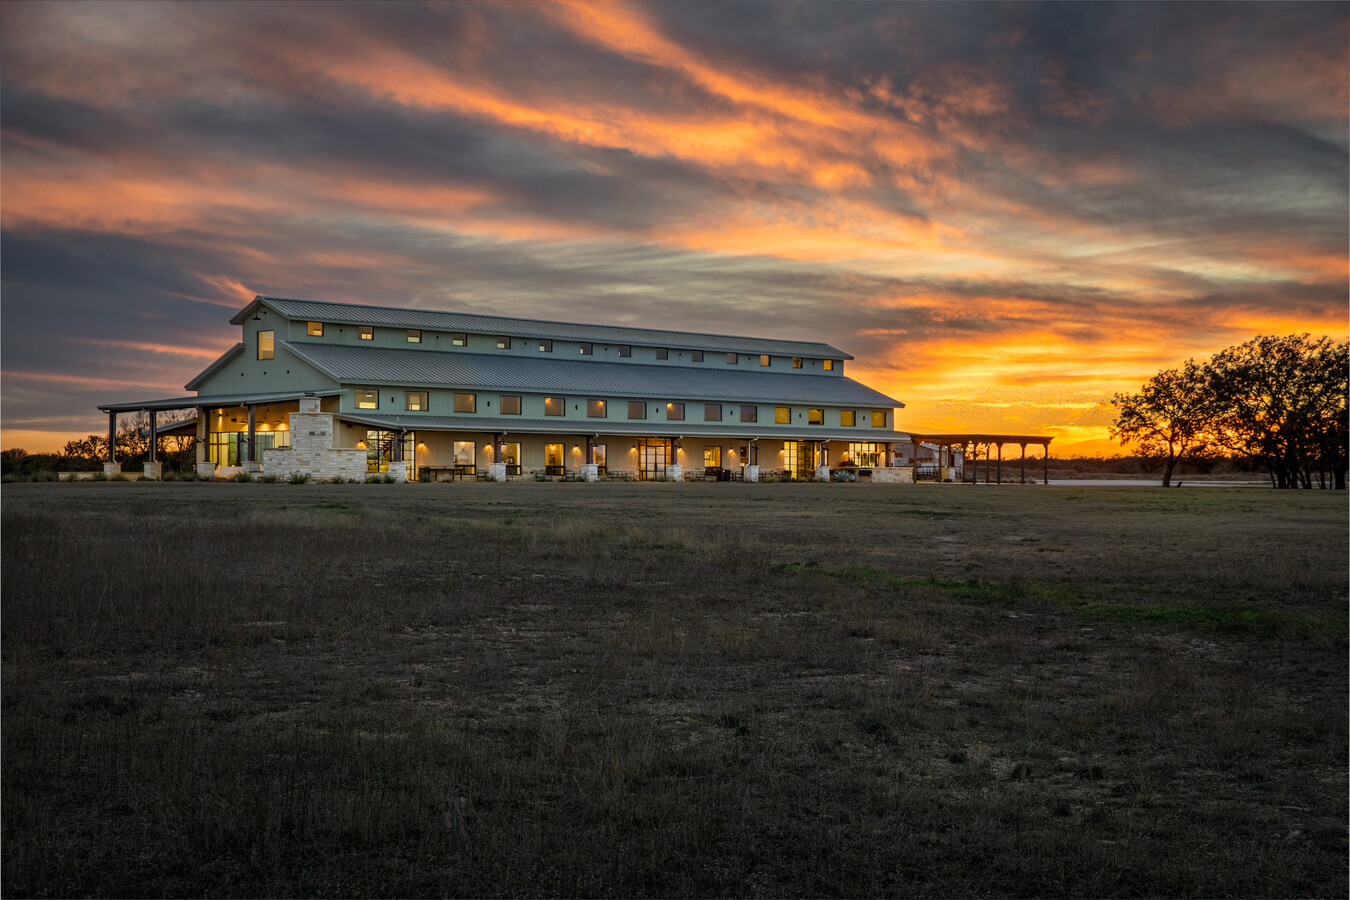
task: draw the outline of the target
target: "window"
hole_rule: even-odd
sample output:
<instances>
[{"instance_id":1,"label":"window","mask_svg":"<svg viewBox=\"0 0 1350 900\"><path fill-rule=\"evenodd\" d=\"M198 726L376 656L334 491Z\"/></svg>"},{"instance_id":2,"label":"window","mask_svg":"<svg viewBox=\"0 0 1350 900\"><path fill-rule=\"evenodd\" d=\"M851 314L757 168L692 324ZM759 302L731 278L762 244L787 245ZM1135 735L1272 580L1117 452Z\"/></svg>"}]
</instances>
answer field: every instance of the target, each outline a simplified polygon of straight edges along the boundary
<instances>
[{"instance_id":1,"label":"window","mask_svg":"<svg viewBox=\"0 0 1350 900\"><path fill-rule=\"evenodd\" d=\"M307 323L307 336L323 336L324 330L324 323L311 321Z\"/></svg>"},{"instance_id":2,"label":"window","mask_svg":"<svg viewBox=\"0 0 1350 900\"><path fill-rule=\"evenodd\" d=\"M590 463L596 465L602 470L606 468L606 464L607 452L605 444L596 443L592 445Z\"/></svg>"},{"instance_id":3,"label":"window","mask_svg":"<svg viewBox=\"0 0 1350 900\"><path fill-rule=\"evenodd\" d=\"M464 467L472 467L476 465L476 443L472 441L453 441L454 459L454 465Z\"/></svg>"},{"instance_id":4,"label":"window","mask_svg":"<svg viewBox=\"0 0 1350 900\"><path fill-rule=\"evenodd\" d=\"M835 361L831 359L824 359L823 362L823 369L826 371L831 371L834 369Z\"/></svg>"},{"instance_id":5,"label":"window","mask_svg":"<svg viewBox=\"0 0 1350 900\"><path fill-rule=\"evenodd\" d=\"M808 425L823 425L823 409L815 408L808 408Z\"/></svg>"},{"instance_id":6,"label":"window","mask_svg":"<svg viewBox=\"0 0 1350 900\"><path fill-rule=\"evenodd\" d=\"M692 350L691 353L691 360L694 362L703 362L704 354L702 350Z\"/></svg>"},{"instance_id":7,"label":"window","mask_svg":"<svg viewBox=\"0 0 1350 900\"><path fill-rule=\"evenodd\" d=\"M580 355L593 355L593 344L589 342L581 342L578 347Z\"/></svg>"},{"instance_id":8,"label":"window","mask_svg":"<svg viewBox=\"0 0 1350 900\"><path fill-rule=\"evenodd\" d=\"M617 346L618 356L621 358L627 358L631 357L631 347L626 345Z\"/></svg>"},{"instance_id":9,"label":"window","mask_svg":"<svg viewBox=\"0 0 1350 900\"><path fill-rule=\"evenodd\" d=\"M872 427L886 427L886 411L872 411L871 416L871 423Z\"/></svg>"},{"instance_id":10,"label":"window","mask_svg":"<svg viewBox=\"0 0 1350 900\"><path fill-rule=\"evenodd\" d=\"M721 468L722 448L719 446L705 446L704 451L704 468Z\"/></svg>"},{"instance_id":11,"label":"window","mask_svg":"<svg viewBox=\"0 0 1350 900\"><path fill-rule=\"evenodd\" d=\"M770 356L766 354L762 354L760 357L760 361L759 363L761 367L766 367L770 366L771 360Z\"/></svg>"},{"instance_id":12,"label":"window","mask_svg":"<svg viewBox=\"0 0 1350 900\"><path fill-rule=\"evenodd\" d=\"M511 347L511 338L508 336L498 336L496 339L496 343L497 349L509 350Z\"/></svg>"},{"instance_id":13,"label":"window","mask_svg":"<svg viewBox=\"0 0 1350 900\"><path fill-rule=\"evenodd\" d=\"M500 413L504 415L521 415L521 397L515 396L502 395L500 398Z\"/></svg>"},{"instance_id":14,"label":"window","mask_svg":"<svg viewBox=\"0 0 1350 900\"><path fill-rule=\"evenodd\" d=\"M683 421L685 418L685 404L682 402L668 402L666 405L666 412L668 421Z\"/></svg>"},{"instance_id":15,"label":"window","mask_svg":"<svg viewBox=\"0 0 1350 900\"><path fill-rule=\"evenodd\" d=\"M406 339L408 343L421 343L422 337L421 329L407 329L406 334Z\"/></svg>"},{"instance_id":16,"label":"window","mask_svg":"<svg viewBox=\"0 0 1350 900\"><path fill-rule=\"evenodd\" d=\"M757 407L750 405L744 405L740 407L740 421L744 423L753 423L757 422Z\"/></svg>"},{"instance_id":17,"label":"window","mask_svg":"<svg viewBox=\"0 0 1350 900\"><path fill-rule=\"evenodd\" d=\"M801 357L792 357L792 368L797 369L802 368L803 361Z\"/></svg>"},{"instance_id":18,"label":"window","mask_svg":"<svg viewBox=\"0 0 1350 900\"><path fill-rule=\"evenodd\" d=\"M647 410L646 403L642 401L628 401L628 419L646 419L647 415Z\"/></svg>"},{"instance_id":19,"label":"window","mask_svg":"<svg viewBox=\"0 0 1350 900\"><path fill-rule=\"evenodd\" d=\"M451 341L453 346L467 346L467 333L451 333Z\"/></svg>"},{"instance_id":20,"label":"window","mask_svg":"<svg viewBox=\"0 0 1350 900\"><path fill-rule=\"evenodd\" d=\"M790 424L791 420L791 412L790 408L782 407L777 407L775 410L775 424Z\"/></svg>"},{"instance_id":21,"label":"window","mask_svg":"<svg viewBox=\"0 0 1350 900\"><path fill-rule=\"evenodd\" d=\"M374 390L360 389L354 389L355 405L357 409L378 409L378 391Z\"/></svg>"},{"instance_id":22,"label":"window","mask_svg":"<svg viewBox=\"0 0 1350 900\"><path fill-rule=\"evenodd\" d=\"M713 422L722 421L722 408L721 404L705 403L704 420L708 422Z\"/></svg>"},{"instance_id":23,"label":"window","mask_svg":"<svg viewBox=\"0 0 1350 900\"><path fill-rule=\"evenodd\" d=\"M359 326L359 340L373 340L373 326Z\"/></svg>"},{"instance_id":24,"label":"window","mask_svg":"<svg viewBox=\"0 0 1350 900\"><path fill-rule=\"evenodd\" d=\"M852 410L841 410L841 426L856 426L856 411Z\"/></svg>"},{"instance_id":25,"label":"window","mask_svg":"<svg viewBox=\"0 0 1350 900\"><path fill-rule=\"evenodd\" d=\"M472 413L476 412L476 394L470 393L454 393L454 411L457 413Z\"/></svg>"},{"instance_id":26,"label":"window","mask_svg":"<svg viewBox=\"0 0 1350 900\"><path fill-rule=\"evenodd\" d=\"M565 416L565 398L559 398L549 397L545 399L545 412L546 416Z\"/></svg>"},{"instance_id":27,"label":"window","mask_svg":"<svg viewBox=\"0 0 1350 900\"><path fill-rule=\"evenodd\" d=\"M656 348L655 353L657 360L668 360L668 354L669 352L668 348Z\"/></svg>"},{"instance_id":28,"label":"window","mask_svg":"<svg viewBox=\"0 0 1350 900\"><path fill-rule=\"evenodd\" d=\"M550 339L541 339L539 342L539 352L553 352L553 341Z\"/></svg>"},{"instance_id":29,"label":"window","mask_svg":"<svg viewBox=\"0 0 1350 900\"><path fill-rule=\"evenodd\" d=\"M876 467L882 465L884 459L883 444L868 442L866 443L848 443L847 458L856 465L862 467Z\"/></svg>"},{"instance_id":30,"label":"window","mask_svg":"<svg viewBox=\"0 0 1350 900\"><path fill-rule=\"evenodd\" d=\"M736 353L732 352L728 352L726 355L726 363L729 365L736 365L738 361L738 357Z\"/></svg>"},{"instance_id":31,"label":"window","mask_svg":"<svg viewBox=\"0 0 1350 900\"><path fill-rule=\"evenodd\" d=\"M262 360L274 359L274 349L275 343L274 330L266 330L257 332L257 359Z\"/></svg>"},{"instance_id":32,"label":"window","mask_svg":"<svg viewBox=\"0 0 1350 900\"><path fill-rule=\"evenodd\" d=\"M588 417L595 418L606 418L606 401L602 400L592 399L588 400L587 413Z\"/></svg>"},{"instance_id":33,"label":"window","mask_svg":"<svg viewBox=\"0 0 1350 900\"><path fill-rule=\"evenodd\" d=\"M408 391L406 394L406 410L411 411L427 411L429 408L429 399L428 392L422 391Z\"/></svg>"}]
</instances>

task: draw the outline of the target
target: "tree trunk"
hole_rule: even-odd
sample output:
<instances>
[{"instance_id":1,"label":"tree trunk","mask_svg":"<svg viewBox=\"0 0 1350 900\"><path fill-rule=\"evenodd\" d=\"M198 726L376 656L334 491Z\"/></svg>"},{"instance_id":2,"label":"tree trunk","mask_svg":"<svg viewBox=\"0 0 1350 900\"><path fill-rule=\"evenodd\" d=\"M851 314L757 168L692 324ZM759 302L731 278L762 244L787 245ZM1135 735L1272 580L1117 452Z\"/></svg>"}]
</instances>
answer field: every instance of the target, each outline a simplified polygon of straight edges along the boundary
<instances>
[{"instance_id":1,"label":"tree trunk","mask_svg":"<svg viewBox=\"0 0 1350 900\"><path fill-rule=\"evenodd\" d=\"M1162 478L1162 485L1165 489L1171 486L1170 484L1175 464L1175 458L1169 457L1166 462Z\"/></svg>"}]
</instances>

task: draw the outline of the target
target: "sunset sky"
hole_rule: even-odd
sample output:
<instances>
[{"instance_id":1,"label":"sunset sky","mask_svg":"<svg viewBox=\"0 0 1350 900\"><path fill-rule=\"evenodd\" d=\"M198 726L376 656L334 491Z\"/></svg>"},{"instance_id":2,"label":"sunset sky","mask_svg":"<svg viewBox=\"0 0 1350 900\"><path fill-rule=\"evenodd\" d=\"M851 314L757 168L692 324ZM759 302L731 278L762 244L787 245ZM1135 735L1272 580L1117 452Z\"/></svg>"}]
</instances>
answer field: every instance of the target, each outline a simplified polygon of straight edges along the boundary
<instances>
[{"instance_id":1,"label":"sunset sky","mask_svg":"<svg viewBox=\"0 0 1350 900\"><path fill-rule=\"evenodd\" d=\"M107 426L97 403L184 395L183 384L240 337L228 317L256 294L827 341L857 356L847 374L906 402L898 429L1053 434L1055 454L1118 452L1105 438L1112 392L1134 389L1156 371L1269 332L1348 336L1350 4L927 4L781 3L134 4L8 3L0 7L0 271L3 446L43 451Z\"/></svg>"}]
</instances>

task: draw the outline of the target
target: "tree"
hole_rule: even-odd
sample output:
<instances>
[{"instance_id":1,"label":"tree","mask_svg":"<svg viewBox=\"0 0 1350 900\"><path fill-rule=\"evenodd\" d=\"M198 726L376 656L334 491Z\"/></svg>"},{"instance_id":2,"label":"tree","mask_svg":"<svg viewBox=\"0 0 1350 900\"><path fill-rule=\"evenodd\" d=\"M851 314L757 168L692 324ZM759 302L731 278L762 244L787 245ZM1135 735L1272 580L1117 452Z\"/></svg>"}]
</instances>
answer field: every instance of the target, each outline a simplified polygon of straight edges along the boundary
<instances>
[{"instance_id":1,"label":"tree","mask_svg":"<svg viewBox=\"0 0 1350 900\"><path fill-rule=\"evenodd\" d=\"M1111 402L1120 412L1110 427L1110 435L1124 445L1135 443L1140 454L1161 459L1163 463L1162 485L1169 488L1175 467L1182 460L1208 455L1212 444L1211 430L1213 409L1206 371L1191 359L1182 368L1160 371L1134 394L1116 394Z\"/></svg>"}]
</instances>

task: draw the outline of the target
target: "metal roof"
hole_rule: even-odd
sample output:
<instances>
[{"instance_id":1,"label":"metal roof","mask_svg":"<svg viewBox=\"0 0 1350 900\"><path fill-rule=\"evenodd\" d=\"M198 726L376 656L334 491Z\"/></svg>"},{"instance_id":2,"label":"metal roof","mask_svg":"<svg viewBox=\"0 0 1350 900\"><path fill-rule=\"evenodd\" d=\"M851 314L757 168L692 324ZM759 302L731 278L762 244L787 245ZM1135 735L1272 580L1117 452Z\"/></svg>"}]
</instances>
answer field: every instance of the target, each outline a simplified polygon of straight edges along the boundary
<instances>
[{"instance_id":1,"label":"metal roof","mask_svg":"<svg viewBox=\"0 0 1350 900\"><path fill-rule=\"evenodd\" d=\"M538 338L702 350L850 360L854 357L826 343L594 324L577 323L455 312L375 306L259 296L230 320L234 324L241 324L253 314L256 304L262 303L288 319L363 325L373 325L530 338Z\"/></svg>"},{"instance_id":2,"label":"metal roof","mask_svg":"<svg viewBox=\"0 0 1350 900\"><path fill-rule=\"evenodd\" d=\"M905 404L846 377L754 371L758 367L695 366L614 363L460 351L413 350L283 341L283 346L337 381L349 384L381 384L517 390L528 392L619 397L766 402L901 408Z\"/></svg>"},{"instance_id":3,"label":"metal roof","mask_svg":"<svg viewBox=\"0 0 1350 900\"><path fill-rule=\"evenodd\" d=\"M321 397L335 396L344 393L339 389L313 391L265 392L210 395L192 395L180 397L102 405L98 407L101 411L122 413L127 412L173 410L200 407L218 408L293 400L309 394Z\"/></svg>"},{"instance_id":4,"label":"metal roof","mask_svg":"<svg viewBox=\"0 0 1350 900\"><path fill-rule=\"evenodd\" d=\"M735 440L779 440L880 442L909 441L909 434L886 429L771 425L611 420L524 419L514 416L432 416L335 413L339 420L386 430L429 431L447 431L482 434L543 434L582 436L724 437Z\"/></svg>"}]
</instances>

